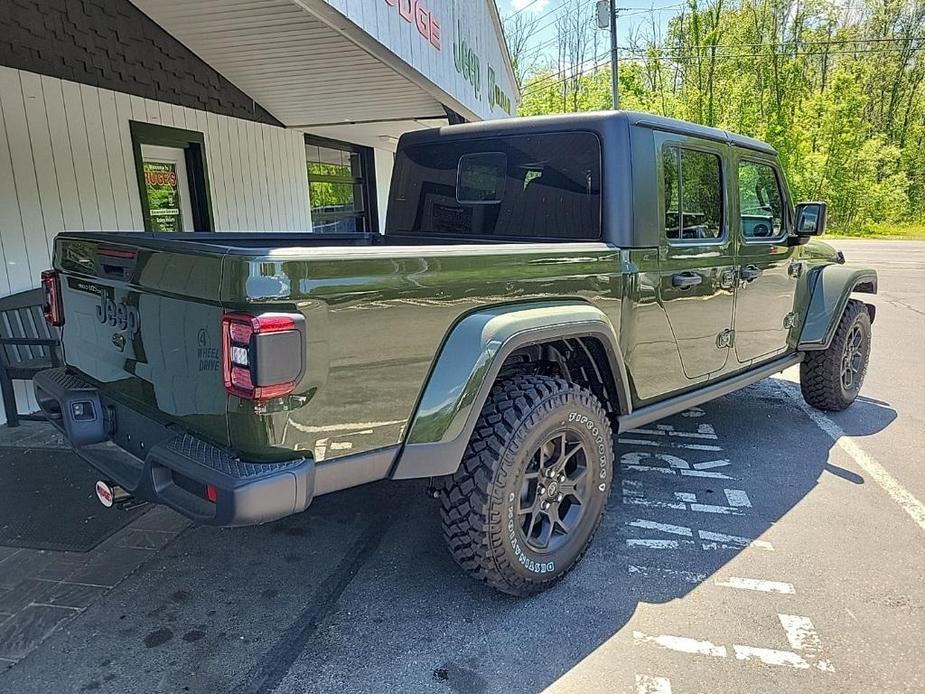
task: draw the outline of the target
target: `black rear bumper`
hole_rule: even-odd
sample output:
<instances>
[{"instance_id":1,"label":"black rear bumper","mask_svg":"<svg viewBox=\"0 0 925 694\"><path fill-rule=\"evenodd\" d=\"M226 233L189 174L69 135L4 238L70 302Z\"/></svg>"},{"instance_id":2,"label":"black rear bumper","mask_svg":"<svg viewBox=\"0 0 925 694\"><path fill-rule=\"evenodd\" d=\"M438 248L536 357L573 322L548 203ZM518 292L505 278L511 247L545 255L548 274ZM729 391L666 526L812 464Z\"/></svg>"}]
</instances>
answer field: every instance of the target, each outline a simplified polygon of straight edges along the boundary
<instances>
[{"instance_id":1,"label":"black rear bumper","mask_svg":"<svg viewBox=\"0 0 925 694\"><path fill-rule=\"evenodd\" d=\"M305 510L311 502L314 491L314 462L308 458L276 463L254 463L241 460L229 452L184 432L171 428L107 398L97 388L62 368L42 372L35 376L34 385L37 401L50 422L63 432L78 454L101 473L105 480L113 481L135 497L170 507L198 523L227 526L252 525L270 521ZM208 487L214 487L214 502L209 500Z\"/></svg>"}]
</instances>

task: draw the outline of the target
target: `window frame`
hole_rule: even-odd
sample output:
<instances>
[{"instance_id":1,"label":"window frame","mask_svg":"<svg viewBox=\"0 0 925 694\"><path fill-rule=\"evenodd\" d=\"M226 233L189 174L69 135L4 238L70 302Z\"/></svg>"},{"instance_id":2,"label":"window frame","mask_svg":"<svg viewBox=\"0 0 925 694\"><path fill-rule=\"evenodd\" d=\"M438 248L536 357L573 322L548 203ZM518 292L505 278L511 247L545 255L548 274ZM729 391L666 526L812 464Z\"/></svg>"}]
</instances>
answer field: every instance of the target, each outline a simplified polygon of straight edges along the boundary
<instances>
[{"instance_id":1,"label":"window frame","mask_svg":"<svg viewBox=\"0 0 925 694\"><path fill-rule=\"evenodd\" d=\"M728 179L726 160L723 153L715 148L685 141L670 140L662 143L659 158L659 172L660 210L659 221L662 237L670 246L677 247L704 246L724 246L729 240L729 201L727 197ZM678 150L678 190L679 212L683 221L683 180L681 159L683 150L693 151L713 156L719 161L719 187L721 207L720 235L711 239L673 239L668 236L665 220L668 209L668 200L664 186L665 176L665 152L670 149Z\"/></svg>"},{"instance_id":2,"label":"window frame","mask_svg":"<svg viewBox=\"0 0 925 694\"><path fill-rule=\"evenodd\" d=\"M739 241L744 245L776 245L790 236L791 222L791 213L788 190L784 184L781 173L776 161L762 158L752 154L744 155L740 154L736 159L735 172L736 176L735 183L735 192L738 229L737 233ZM781 210L782 216L781 231L779 235L765 238L747 237L743 234L741 220L742 218L739 169L743 163L754 164L770 168L774 174L781 200Z\"/></svg>"},{"instance_id":3,"label":"window frame","mask_svg":"<svg viewBox=\"0 0 925 694\"><path fill-rule=\"evenodd\" d=\"M342 219L365 218L366 230L346 233L380 233L374 151L372 148L343 141L307 134L304 137L305 163L308 189L306 191L312 228L317 223L312 212L311 187L312 182L323 183L348 184L361 187L364 198L362 211L335 213L323 216L333 221ZM322 147L359 155L361 176L343 176L319 174L311 174L308 169L309 162L306 148L310 146ZM316 232L312 233L330 233L328 232Z\"/></svg>"},{"instance_id":4,"label":"window frame","mask_svg":"<svg viewBox=\"0 0 925 694\"><path fill-rule=\"evenodd\" d=\"M211 194L208 173L204 133L131 120L129 126L136 176L141 204L144 228L145 232L156 232L152 225L144 173L142 145L159 146L184 149L190 196L191 211L195 229L178 233L211 232L215 231L211 202Z\"/></svg>"}]
</instances>

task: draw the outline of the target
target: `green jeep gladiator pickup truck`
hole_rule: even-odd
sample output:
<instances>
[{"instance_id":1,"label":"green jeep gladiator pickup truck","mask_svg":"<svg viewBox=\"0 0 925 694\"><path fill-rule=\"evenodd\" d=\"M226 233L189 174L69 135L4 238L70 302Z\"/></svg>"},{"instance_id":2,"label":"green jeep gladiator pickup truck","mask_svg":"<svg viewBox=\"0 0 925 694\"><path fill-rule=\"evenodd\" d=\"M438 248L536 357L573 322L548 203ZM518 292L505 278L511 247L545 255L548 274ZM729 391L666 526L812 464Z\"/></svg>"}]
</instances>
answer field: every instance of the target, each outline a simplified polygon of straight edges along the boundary
<instances>
[{"instance_id":1,"label":"green jeep gladiator pickup truck","mask_svg":"<svg viewBox=\"0 0 925 694\"><path fill-rule=\"evenodd\" d=\"M54 269L44 273L47 319L61 327L66 367L42 372L34 381L39 406L102 477L97 489L103 503L135 498L168 505L197 522L222 525L259 524L306 510L314 497L378 480L425 478L441 501L443 529L453 557L470 575L515 596L539 593L564 575L583 554L597 528L616 475L613 434L668 416L800 364L802 392L810 405L827 410L845 409L858 395L868 362L873 310L851 294L877 292L876 272L846 265L840 253L810 238L824 231L825 203L793 205L775 151L765 143L714 129L645 114L617 112L509 120L447 127L404 135L397 149L385 234L60 233L54 243Z\"/></svg>"}]
</instances>

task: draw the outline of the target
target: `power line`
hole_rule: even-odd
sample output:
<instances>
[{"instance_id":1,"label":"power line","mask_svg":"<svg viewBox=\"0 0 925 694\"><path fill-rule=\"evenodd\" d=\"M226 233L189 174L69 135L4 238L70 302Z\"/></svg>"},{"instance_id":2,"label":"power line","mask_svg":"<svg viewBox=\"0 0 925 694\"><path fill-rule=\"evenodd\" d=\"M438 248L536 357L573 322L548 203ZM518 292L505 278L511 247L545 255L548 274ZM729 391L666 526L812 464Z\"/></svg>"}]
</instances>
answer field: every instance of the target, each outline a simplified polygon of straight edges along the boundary
<instances>
[{"instance_id":1,"label":"power line","mask_svg":"<svg viewBox=\"0 0 925 694\"><path fill-rule=\"evenodd\" d=\"M904 49L867 49L855 50L776 52L783 57L793 58L807 56L858 55L867 55L901 53L907 50L914 51L925 50L925 46L921 46ZM761 58L768 57L757 52L734 54L727 54L721 53L714 56L706 56L699 53L695 54L678 51L656 49L656 53L660 56L669 58L692 59L704 59ZM630 59L637 59L651 57L651 49L647 51L637 51Z\"/></svg>"},{"instance_id":2,"label":"power line","mask_svg":"<svg viewBox=\"0 0 925 694\"><path fill-rule=\"evenodd\" d=\"M515 10L505 17L503 18L506 20L511 18L519 14L537 3L540 0L531 0L527 4L516 10Z\"/></svg>"},{"instance_id":3,"label":"power line","mask_svg":"<svg viewBox=\"0 0 925 694\"><path fill-rule=\"evenodd\" d=\"M597 69L610 62L608 58L600 61L598 56L580 62L574 66L569 66L549 75L542 76L531 82L527 83L521 95L522 97L539 90L539 88L557 81L561 77L566 76L569 78L574 78ZM597 61L589 67L577 71L569 75L564 74L571 69L585 65L593 61Z\"/></svg>"},{"instance_id":4,"label":"power line","mask_svg":"<svg viewBox=\"0 0 925 694\"><path fill-rule=\"evenodd\" d=\"M787 47L799 43L807 45L823 45L861 43L909 42L921 41L925 42L925 36L917 37L893 38L853 39L818 39L806 38L774 43L759 42L755 43L715 44L704 44L685 46L685 49L741 48L746 47Z\"/></svg>"},{"instance_id":5,"label":"power line","mask_svg":"<svg viewBox=\"0 0 925 694\"><path fill-rule=\"evenodd\" d=\"M623 53L619 60L621 62L633 62L648 58L661 58L677 62L693 59L703 59L707 57L700 54L691 54L683 55L679 52L666 51L657 49L654 56L651 51ZM888 54L901 52L906 49L866 49L854 51L849 50L841 51L804 51L796 53L779 53L784 57L794 58L812 56L857 55L865 55ZM550 75L541 77L534 81L527 83L522 93L522 97L541 91L552 82L557 81L559 77L570 68L566 68ZM738 54L721 54L715 55L710 59L755 59L768 57L754 52ZM598 70L609 63L609 58L591 65L569 75L570 79ZM917 51L925 50L925 46L911 48L910 50ZM583 61L582 65L590 61Z\"/></svg>"},{"instance_id":6,"label":"power line","mask_svg":"<svg viewBox=\"0 0 925 694\"><path fill-rule=\"evenodd\" d=\"M685 6L682 2L674 5L657 8L652 8L621 14L620 17L630 17L654 12L667 11L672 11ZM537 45L530 47L529 52L530 56L537 56L543 51L557 42L560 37L554 36ZM551 26L558 18L552 22L547 23L545 27ZM538 34L543 32L538 29L534 33ZM566 5L559 5L559 10ZM617 10L622 13L622 8ZM637 8L627 8L635 10Z\"/></svg>"}]
</instances>

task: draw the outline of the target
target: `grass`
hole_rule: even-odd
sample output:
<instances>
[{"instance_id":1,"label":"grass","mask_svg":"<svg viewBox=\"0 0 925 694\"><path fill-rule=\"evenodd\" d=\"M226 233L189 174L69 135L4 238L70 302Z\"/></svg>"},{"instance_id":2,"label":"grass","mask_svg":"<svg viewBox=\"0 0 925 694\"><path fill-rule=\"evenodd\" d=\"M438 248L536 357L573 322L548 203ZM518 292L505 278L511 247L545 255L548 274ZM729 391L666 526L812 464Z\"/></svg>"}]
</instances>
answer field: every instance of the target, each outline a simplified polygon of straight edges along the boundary
<instances>
[{"instance_id":1,"label":"grass","mask_svg":"<svg viewBox=\"0 0 925 694\"><path fill-rule=\"evenodd\" d=\"M907 240L925 240L925 223L915 224L873 224L860 231L847 231L836 229L827 230L826 236L831 238L848 239Z\"/></svg>"}]
</instances>

